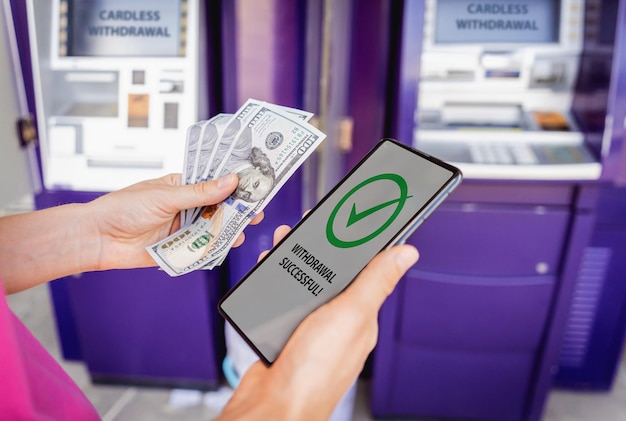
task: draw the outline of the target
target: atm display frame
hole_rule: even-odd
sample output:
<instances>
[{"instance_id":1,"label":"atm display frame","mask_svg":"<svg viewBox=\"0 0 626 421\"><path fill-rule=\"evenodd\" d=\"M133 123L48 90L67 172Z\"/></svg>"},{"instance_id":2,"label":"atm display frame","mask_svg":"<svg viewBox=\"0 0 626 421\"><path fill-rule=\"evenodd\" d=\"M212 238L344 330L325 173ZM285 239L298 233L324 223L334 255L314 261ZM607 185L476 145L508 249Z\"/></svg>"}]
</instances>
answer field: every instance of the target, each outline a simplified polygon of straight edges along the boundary
<instances>
[{"instance_id":1,"label":"atm display frame","mask_svg":"<svg viewBox=\"0 0 626 421\"><path fill-rule=\"evenodd\" d=\"M128 5L128 0L108 0L111 5L118 6L123 5L123 9L109 11L117 14L120 19L111 19L110 25L100 26L100 32L104 37L116 31L113 35L121 38L112 38L113 42L103 43L96 48L88 42L77 42L74 22L79 2L90 3L96 8L100 3L106 5L107 0L53 0L51 19L51 60L54 67L59 68L69 67L66 64L84 60L91 61L104 61L108 59L124 60L133 59L184 59L190 47L188 33L190 23L187 13L190 6L190 0L178 0L174 2L178 15L175 31L170 32L170 28L157 21L162 18L157 9L156 13L152 10L160 6L142 4L140 0L135 0L135 4L141 8ZM118 40L132 40L131 36L140 36L148 40L153 37L151 48L145 51L144 46L132 45L128 48L129 42L118 42ZM169 42L166 48L160 47L159 37L172 37L176 39ZM104 50L104 52L89 52L89 48ZM145 25L138 24L137 21L144 21ZM83 11L90 11L83 7Z\"/></svg>"},{"instance_id":2,"label":"atm display frame","mask_svg":"<svg viewBox=\"0 0 626 421\"><path fill-rule=\"evenodd\" d=\"M462 49L464 53L473 52L478 53L484 51L508 51L522 48L534 50L541 53L548 53L552 51L581 51L584 37L584 2L580 0L543 0L547 2L553 2L556 9L554 21L558 28L554 30L553 41L549 42L483 42L479 41L437 42L437 15L440 3L451 0L426 0L424 12L425 12L423 42L422 47L425 53L429 51L436 52L457 51Z\"/></svg>"}]
</instances>

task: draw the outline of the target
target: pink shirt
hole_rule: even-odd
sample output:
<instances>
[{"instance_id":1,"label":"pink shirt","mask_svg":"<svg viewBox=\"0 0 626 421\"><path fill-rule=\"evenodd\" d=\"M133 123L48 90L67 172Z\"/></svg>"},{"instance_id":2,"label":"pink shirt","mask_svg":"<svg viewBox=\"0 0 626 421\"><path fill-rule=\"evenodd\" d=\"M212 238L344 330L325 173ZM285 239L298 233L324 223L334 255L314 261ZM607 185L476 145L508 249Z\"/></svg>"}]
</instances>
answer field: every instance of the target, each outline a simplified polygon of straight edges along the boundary
<instances>
[{"instance_id":1,"label":"pink shirt","mask_svg":"<svg viewBox=\"0 0 626 421\"><path fill-rule=\"evenodd\" d=\"M50 354L43 347L8 307L5 296L0 286L0 419L13 421L66 420L100 420L98 413L81 390Z\"/></svg>"}]
</instances>

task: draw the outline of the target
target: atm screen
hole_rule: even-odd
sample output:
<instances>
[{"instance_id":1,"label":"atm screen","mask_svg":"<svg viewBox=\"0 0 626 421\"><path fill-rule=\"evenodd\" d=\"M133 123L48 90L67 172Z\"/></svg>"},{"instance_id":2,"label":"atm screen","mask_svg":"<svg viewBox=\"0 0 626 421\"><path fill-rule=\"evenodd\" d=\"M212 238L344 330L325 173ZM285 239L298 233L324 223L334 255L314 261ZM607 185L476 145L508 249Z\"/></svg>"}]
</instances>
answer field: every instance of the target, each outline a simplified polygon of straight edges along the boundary
<instances>
[{"instance_id":1,"label":"atm screen","mask_svg":"<svg viewBox=\"0 0 626 421\"><path fill-rule=\"evenodd\" d=\"M554 43L559 42L560 0L437 0L434 41L439 44L500 43Z\"/></svg>"},{"instance_id":2,"label":"atm screen","mask_svg":"<svg viewBox=\"0 0 626 421\"><path fill-rule=\"evenodd\" d=\"M186 4L186 0L153 0L149 1L139 0L60 0L59 21L59 56L105 57L172 57L185 55Z\"/></svg>"}]
</instances>

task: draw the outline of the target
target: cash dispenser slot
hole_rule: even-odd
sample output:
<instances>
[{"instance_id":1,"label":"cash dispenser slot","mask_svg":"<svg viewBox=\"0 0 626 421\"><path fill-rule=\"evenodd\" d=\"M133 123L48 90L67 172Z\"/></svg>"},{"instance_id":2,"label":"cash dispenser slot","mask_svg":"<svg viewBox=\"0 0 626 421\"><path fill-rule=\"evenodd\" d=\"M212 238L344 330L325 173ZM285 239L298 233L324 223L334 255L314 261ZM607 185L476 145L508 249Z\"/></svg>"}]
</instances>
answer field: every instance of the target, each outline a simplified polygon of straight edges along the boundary
<instances>
[{"instance_id":1,"label":"cash dispenser slot","mask_svg":"<svg viewBox=\"0 0 626 421\"><path fill-rule=\"evenodd\" d=\"M441 110L441 121L445 127L476 127L487 128L491 127L502 128L521 128L522 112L521 106L517 105L491 104L448 104Z\"/></svg>"},{"instance_id":2,"label":"cash dispenser slot","mask_svg":"<svg viewBox=\"0 0 626 421\"><path fill-rule=\"evenodd\" d=\"M57 110L57 115L71 117L95 117L108 118L117 117L119 112L118 101L119 78L117 72L87 72L59 71L52 74L54 81L52 85L57 94L53 96L56 103L53 108Z\"/></svg>"},{"instance_id":3,"label":"cash dispenser slot","mask_svg":"<svg viewBox=\"0 0 626 421\"><path fill-rule=\"evenodd\" d=\"M420 72L420 78L422 81L441 82L472 82L476 80L477 76L477 70L475 64L475 60L465 54L449 53L434 53L435 59L433 60L434 64L430 62L423 62Z\"/></svg>"}]
</instances>

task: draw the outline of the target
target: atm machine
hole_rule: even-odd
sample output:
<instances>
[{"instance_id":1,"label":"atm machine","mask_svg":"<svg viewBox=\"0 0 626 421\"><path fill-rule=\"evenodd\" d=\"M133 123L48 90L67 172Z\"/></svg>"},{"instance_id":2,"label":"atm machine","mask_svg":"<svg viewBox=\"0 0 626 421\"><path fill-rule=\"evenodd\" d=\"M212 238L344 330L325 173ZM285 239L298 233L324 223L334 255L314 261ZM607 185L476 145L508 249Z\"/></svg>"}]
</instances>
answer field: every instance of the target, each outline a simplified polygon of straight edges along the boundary
<instances>
[{"instance_id":1,"label":"atm machine","mask_svg":"<svg viewBox=\"0 0 626 421\"><path fill-rule=\"evenodd\" d=\"M89 201L102 194L142 180L182 171L186 129L195 122L210 115L209 68L213 63L211 43L206 30L216 19L207 12L211 6L197 0L162 0L149 2L122 0L55 0L43 2L32 0L12 0L17 32L22 34L21 51L30 57L32 68L31 100L37 120L43 191L35 197L37 208L43 208L63 203ZM64 358L84 361L94 382L180 386L212 388L219 380L218 362L220 345L216 308L221 271L198 271L175 281L156 268L85 273L54 281L50 287Z\"/></svg>"},{"instance_id":2,"label":"atm machine","mask_svg":"<svg viewBox=\"0 0 626 421\"><path fill-rule=\"evenodd\" d=\"M466 180L409 240L420 249L420 261L405 277L381 311L379 342L374 355L371 396L372 410L376 417L426 417L492 420L540 420L545 399L561 360L563 339L568 333L577 336L579 310L574 299L578 291L589 294L589 273L604 256L588 252L595 224L599 190L616 176L614 162L623 148L623 111L615 104L620 92L616 82L619 72L612 54L620 49L620 37L615 37L616 17L624 14L624 2L569 0L477 1L459 0L406 0L396 12L401 21L396 35L397 61L391 79L397 82L390 118L393 136L460 167Z\"/></svg>"},{"instance_id":3,"label":"atm machine","mask_svg":"<svg viewBox=\"0 0 626 421\"><path fill-rule=\"evenodd\" d=\"M585 141L586 128L575 116L574 102L586 32L599 31L600 21L592 22L583 1L551 1L541 0L498 4L446 0L426 2L419 81L419 97L415 118L414 144L424 150L459 164L469 179L553 179L596 180L600 176L601 166ZM596 27L585 29L585 22ZM587 3L588 11L593 9L592 3Z\"/></svg>"}]
</instances>

